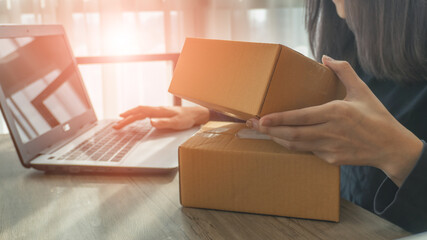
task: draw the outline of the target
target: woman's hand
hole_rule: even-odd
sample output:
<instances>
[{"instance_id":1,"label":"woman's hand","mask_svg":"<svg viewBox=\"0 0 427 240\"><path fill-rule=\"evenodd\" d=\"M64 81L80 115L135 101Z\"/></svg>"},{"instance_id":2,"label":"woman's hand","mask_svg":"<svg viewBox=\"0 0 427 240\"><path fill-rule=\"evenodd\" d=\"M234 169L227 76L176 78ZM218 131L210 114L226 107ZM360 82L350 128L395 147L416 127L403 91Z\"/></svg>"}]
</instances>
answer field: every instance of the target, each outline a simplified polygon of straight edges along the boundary
<instances>
[{"instance_id":1,"label":"woman's hand","mask_svg":"<svg viewBox=\"0 0 427 240\"><path fill-rule=\"evenodd\" d=\"M147 118L151 118L151 122L152 126L161 129L166 129L183 130L188 129L194 126L206 123L209 119L209 110L206 108L198 106L190 107L161 107L141 106L137 107L129 110L119 115L124 118L117 122L112 128L119 129L137 120L141 120Z\"/></svg>"},{"instance_id":2,"label":"woman's hand","mask_svg":"<svg viewBox=\"0 0 427 240\"><path fill-rule=\"evenodd\" d=\"M310 151L322 159L330 163L340 165L364 165L376 167L384 171L399 187L413 168L421 153L423 145L422 141L398 122L388 111L358 76L347 62L334 60L324 55L323 63L334 71L346 88L347 94L344 100L337 100L322 105L291 111L270 114L263 117L259 120L254 119L248 120L247 125L271 136L274 141L292 150L305 151Z\"/></svg>"}]
</instances>

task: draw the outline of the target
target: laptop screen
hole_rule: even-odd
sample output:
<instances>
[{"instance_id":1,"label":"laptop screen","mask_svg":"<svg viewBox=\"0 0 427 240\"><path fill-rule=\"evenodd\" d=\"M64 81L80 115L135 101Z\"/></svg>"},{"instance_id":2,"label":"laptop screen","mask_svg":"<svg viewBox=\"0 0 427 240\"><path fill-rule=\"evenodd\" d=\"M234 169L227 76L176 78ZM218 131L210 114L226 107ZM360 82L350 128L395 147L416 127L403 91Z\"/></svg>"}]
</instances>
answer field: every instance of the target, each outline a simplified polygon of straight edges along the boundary
<instances>
[{"instance_id":1,"label":"laptop screen","mask_svg":"<svg viewBox=\"0 0 427 240\"><path fill-rule=\"evenodd\" d=\"M10 111L22 142L25 143L38 137L48 132L59 125L63 125L64 131L67 131L67 122L76 117L88 111L90 104L87 99L85 91L82 86L81 81L66 42L62 34L46 36L19 37L13 38L0 38L0 84L3 91L7 106Z\"/></svg>"}]
</instances>

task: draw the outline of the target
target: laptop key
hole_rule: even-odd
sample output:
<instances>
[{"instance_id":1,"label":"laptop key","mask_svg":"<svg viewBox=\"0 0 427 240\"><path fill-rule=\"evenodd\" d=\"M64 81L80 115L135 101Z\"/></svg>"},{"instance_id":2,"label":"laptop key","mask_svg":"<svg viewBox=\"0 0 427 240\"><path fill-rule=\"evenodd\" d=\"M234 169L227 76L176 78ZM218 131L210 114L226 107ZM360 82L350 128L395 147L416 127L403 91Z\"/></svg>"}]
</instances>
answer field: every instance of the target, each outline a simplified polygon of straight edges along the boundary
<instances>
[{"instance_id":1,"label":"laptop key","mask_svg":"<svg viewBox=\"0 0 427 240\"><path fill-rule=\"evenodd\" d=\"M120 162L129 151L150 131L151 127L147 122L143 122L139 123L135 123L120 131L112 131L109 125L105 127L93 135L91 138L84 141L58 158L56 159L80 160L103 161Z\"/></svg>"}]
</instances>

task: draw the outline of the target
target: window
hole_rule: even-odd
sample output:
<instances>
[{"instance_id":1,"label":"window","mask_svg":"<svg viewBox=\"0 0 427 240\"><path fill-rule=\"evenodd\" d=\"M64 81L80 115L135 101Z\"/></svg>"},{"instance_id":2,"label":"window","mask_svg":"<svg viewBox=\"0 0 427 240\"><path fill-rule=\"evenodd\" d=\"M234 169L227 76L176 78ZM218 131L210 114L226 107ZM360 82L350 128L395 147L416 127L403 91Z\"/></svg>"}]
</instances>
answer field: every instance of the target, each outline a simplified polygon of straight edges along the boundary
<instances>
[{"instance_id":1,"label":"window","mask_svg":"<svg viewBox=\"0 0 427 240\"><path fill-rule=\"evenodd\" d=\"M76 0L70 1L48 0L25 0L17 1L0 1L0 23L14 23L31 24L52 23L63 24L73 49L75 56L97 56L170 53L179 52L186 37L198 37L259 42L282 43L308 56L309 52L307 36L304 26L304 7L302 1L290 0L271 0L267 1L245 0L155 0L141 1L119 0L104 1L100 0ZM172 74L170 62L137 62L133 63L81 65L80 69L90 97L99 119L117 117L119 113L137 105L172 105L172 97L167 91ZM7 132L4 121L0 118L0 132Z\"/></svg>"}]
</instances>

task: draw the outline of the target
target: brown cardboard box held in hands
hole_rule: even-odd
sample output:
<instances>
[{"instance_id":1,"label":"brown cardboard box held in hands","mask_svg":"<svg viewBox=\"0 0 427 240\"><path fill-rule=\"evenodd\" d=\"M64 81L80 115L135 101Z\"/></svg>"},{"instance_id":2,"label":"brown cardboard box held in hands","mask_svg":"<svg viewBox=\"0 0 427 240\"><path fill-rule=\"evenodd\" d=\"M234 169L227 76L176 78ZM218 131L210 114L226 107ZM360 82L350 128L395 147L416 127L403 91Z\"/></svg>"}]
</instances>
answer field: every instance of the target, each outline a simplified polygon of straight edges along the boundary
<instances>
[{"instance_id":1,"label":"brown cardboard box held in hands","mask_svg":"<svg viewBox=\"0 0 427 240\"><path fill-rule=\"evenodd\" d=\"M231 116L245 120L255 117L260 117L270 113L297 109L322 104L335 99L343 98L345 94L344 88L333 72L324 66L283 45L275 44L254 43L218 40L196 39L189 38L186 41L178 61L170 87L169 92L177 96Z\"/></svg>"}]
</instances>

